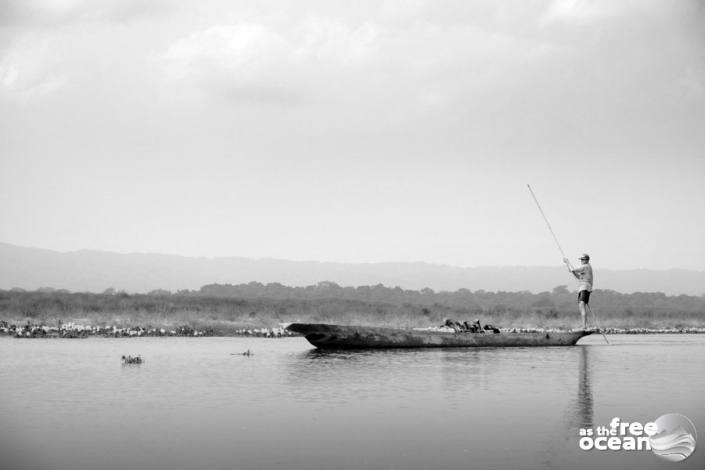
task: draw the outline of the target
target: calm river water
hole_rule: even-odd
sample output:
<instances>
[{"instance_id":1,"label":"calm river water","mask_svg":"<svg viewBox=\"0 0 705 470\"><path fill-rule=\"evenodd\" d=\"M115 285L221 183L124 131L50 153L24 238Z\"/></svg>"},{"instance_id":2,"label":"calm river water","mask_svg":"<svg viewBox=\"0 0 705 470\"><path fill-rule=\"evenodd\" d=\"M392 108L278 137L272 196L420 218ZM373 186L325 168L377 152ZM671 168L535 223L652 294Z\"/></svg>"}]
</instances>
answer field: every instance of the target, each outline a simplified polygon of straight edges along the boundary
<instances>
[{"instance_id":1,"label":"calm river water","mask_svg":"<svg viewBox=\"0 0 705 470\"><path fill-rule=\"evenodd\" d=\"M705 468L705 335L655 335L647 336L610 336L610 346L599 336L584 338L577 347L317 352L302 338L274 339L236 338L168 338L53 340L0 338L0 467L7 469L63 469L67 470L134 469L491 469L596 468L610 466L631 469ZM583 451L578 448L578 428L607 425L613 417L645 423L672 411L688 416L701 433L699 448L686 462L666 463L650 452ZM121 354L140 354L147 360L141 365L122 366ZM251 349L253 356L233 355Z\"/></svg>"}]
</instances>

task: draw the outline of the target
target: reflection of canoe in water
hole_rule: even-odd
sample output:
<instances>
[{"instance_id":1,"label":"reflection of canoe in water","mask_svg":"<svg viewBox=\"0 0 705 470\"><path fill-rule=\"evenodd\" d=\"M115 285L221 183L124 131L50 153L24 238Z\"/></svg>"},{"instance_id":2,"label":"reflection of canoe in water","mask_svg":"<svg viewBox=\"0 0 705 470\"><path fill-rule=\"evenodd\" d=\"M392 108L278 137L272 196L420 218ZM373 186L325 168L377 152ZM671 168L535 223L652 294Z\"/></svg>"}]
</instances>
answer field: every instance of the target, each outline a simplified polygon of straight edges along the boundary
<instances>
[{"instance_id":1,"label":"reflection of canoe in water","mask_svg":"<svg viewBox=\"0 0 705 470\"><path fill-rule=\"evenodd\" d=\"M553 331L541 332L506 332L494 333L448 332L425 330L417 330L359 326L347 326L324 324L293 323L286 329L301 334L313 345L323 349L403 348L458 347L518 347L541 346L574 346L579 339L593 332L583 330L568 332Z\"/></svg>"}]
</instances>

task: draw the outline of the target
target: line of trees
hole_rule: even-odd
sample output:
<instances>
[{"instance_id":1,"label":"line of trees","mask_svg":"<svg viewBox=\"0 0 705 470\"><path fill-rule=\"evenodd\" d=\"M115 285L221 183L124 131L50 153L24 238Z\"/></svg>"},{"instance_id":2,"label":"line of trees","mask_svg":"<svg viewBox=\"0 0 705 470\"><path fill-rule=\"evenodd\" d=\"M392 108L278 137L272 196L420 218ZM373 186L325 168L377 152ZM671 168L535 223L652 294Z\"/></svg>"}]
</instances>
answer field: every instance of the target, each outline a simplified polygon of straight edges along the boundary
<instances>
[{"instance_id":1,"label":"line of trees","mask_svg":"<svg viewBox=\"0 0 705 470\"><path fill-rule=\"evenodd\" d=\"M364 321L368 323L402 322L415 325L435 324L446 317L462 319L479 318L506 325L527 322L558 325L576 318L576 294L564 286L557 286L550 292L491 292L462 289L452 292L436 292L431 289L409 290L382 286L342 287L330 281L306 287L288 287L278 283L264 284L253 282L248 284L208 284L197 290L182 290L174 293L164 290L156 290L146 294L130 294L110 289L100 294L62 291L45 288L30 292L17 289L0 292L0 319L91 317L118 313L148 318L167 318L174 315L267 325L287 321ZM678 325L705 326L705 296L668 296L662 293L639 293L625 294L608 290L596 290L591 298L591 304L604 325L621 326Z\"/></svg>"},{"instance_id":2,"label":"line of trees","mask_svg":"<svg viewBox=\"0 0 705 470\"><path fill-rule=\"evenodd\" d=\"M353 287L342 287L332 282L322 282L314 286L300 287L288 287L277 283L265 284L253 282L248 284L233 285L229 284L210 284L184 295L223 298L252 298L313 300L318 299L343 299L363 302L422 306L426 307L441 306L463 309L472 312L505 312L510 311L525 312L534 310L553 311L574 311L576 307L576 292L570 291L566 285L557 286L550 292L532 293L528 291L512 292L490 292L482 290L472 291L464 288L453 292L437 292L428 288L420 290L405 290L399 287L390 288L382 285ZM705 296L669 296L658 292L625 294L610 290L596 290L591 298L591 306L610 315L656 312L669 313L695 313L705 315Z\"/></svg>"}]
</instances>

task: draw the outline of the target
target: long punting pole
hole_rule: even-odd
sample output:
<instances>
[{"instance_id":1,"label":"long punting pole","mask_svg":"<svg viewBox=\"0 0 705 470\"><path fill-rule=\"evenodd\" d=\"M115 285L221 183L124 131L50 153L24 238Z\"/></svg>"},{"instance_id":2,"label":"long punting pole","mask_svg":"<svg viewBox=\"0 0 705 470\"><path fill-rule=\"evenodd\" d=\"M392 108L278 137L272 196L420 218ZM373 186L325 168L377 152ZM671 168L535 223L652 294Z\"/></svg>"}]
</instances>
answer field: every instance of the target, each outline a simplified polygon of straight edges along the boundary
<instances>
[{"instance_id":1,"label":"long punting pole","mask_svg":"<svg viewBox=\"0 0 705 470\"><path fill-rule=\"evenodd\" d=\"M592 314L594 321L598 331L600 332L607 344L610 344L606 336L600 327L598 321L597 316L592 310L588 304L585 305L587 311L591 314Z\"/></svg>"},{"instance_id":2,"label":"long punting pole","mask_svg":"<svg viewBox=\"0 0 705 470\"><path fill-rule=\"evenodd\" d=\"M543 210L530 185L528 183L527 186L541 214L555 242L563 258L567 258L548 220Z\"/></svg>"}]
</instances>

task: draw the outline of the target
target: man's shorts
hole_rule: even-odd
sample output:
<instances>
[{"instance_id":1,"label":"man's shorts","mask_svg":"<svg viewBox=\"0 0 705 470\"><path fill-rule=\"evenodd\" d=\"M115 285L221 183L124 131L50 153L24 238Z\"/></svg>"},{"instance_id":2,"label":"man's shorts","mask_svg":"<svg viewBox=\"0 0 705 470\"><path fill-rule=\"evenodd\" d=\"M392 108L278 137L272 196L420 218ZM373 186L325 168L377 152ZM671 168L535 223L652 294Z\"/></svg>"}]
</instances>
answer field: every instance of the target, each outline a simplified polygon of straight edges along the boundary
<instances>
[{"instance_id":1,"label":"man's shorts","mask_svg":"<svg viewBox=\"0 0 705 470\"><path fill-rule=\"evenodd\" d=\"M578 300L581 301L588 305L591 292L586 290L581 290L578 294Z\"/></svg>"}]
</instances>

